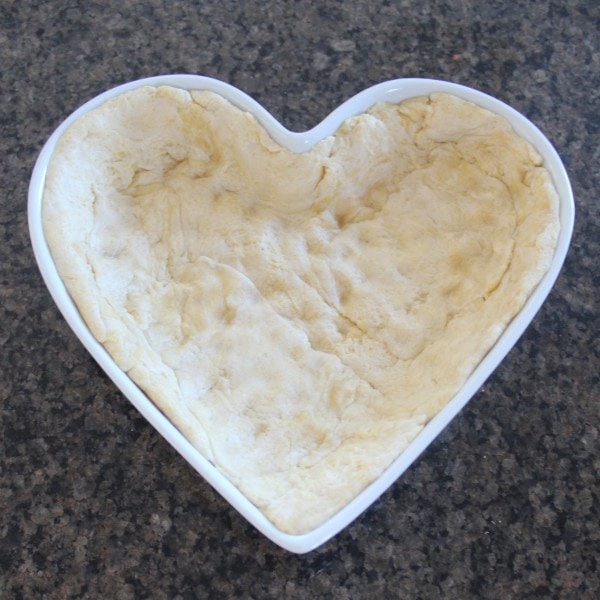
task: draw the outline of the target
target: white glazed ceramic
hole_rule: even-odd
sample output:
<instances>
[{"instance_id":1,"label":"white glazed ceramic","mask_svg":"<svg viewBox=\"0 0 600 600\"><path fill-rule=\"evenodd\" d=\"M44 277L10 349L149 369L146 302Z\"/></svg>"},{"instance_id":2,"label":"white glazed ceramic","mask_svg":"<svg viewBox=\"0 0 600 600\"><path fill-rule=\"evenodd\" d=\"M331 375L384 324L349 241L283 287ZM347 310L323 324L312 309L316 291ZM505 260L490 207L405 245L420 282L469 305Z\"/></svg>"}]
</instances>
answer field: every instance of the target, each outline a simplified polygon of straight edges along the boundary
<instances>
[{"instance_id":1,"label":"white glazed ceramic","mask_svg":"<svg viewBox=\"0 0 600 600\"><path fill-rule=\"evenodd\" d=\"M134 81L107 91L86 103L67 118L52 135L43 148L33 171L29 190L28 207L29 228L35 256L46 284L61 312L77 336L111 379L143 415L194 468L251 523L273 542L292 552L303 553L314 549L338 533L374 502L413 462L471 398L507 354L531 321L550 291L562 266L571 238L574 216L574 203L568 176L556 151L539 129L523 116L502 102L475 90L453 83L423 79L397 79L370 87L344 103L313 129L300 133L290 132L262 107L240 90L218 80L194 75L166 75ZM290 535L279 530L207 460L196 450L115 363L86 327L63 284L48 249L42 227L42 197L47 166L58 138L74 120L112 97L145 85L169 85L186 89L202 89L217 92L239 107L253 114L277 142L298 153L310 148L323 138L334 133L345 119L368 110L376 102L398 102L408 98L438 92L448 92L502 115L511 122L516 132L534 145L543 158L553 178L560 197L560 216L561 230L551 267L523 308L456 395L382 475L343 509L316 529L304 535Z\"/></svg>"}]
</instances>

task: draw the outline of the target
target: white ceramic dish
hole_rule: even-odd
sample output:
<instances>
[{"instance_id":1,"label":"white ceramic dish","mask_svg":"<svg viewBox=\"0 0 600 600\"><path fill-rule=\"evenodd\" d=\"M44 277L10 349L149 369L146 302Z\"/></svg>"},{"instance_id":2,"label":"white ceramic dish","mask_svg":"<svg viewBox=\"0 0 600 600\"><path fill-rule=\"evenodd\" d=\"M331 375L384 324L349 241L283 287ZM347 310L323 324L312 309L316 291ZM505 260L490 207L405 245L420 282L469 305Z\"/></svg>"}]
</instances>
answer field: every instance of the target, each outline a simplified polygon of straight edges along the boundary
<instances>
[{"instance_id":1,"label":"white ceramic dish","mask_svg":"<svg viewBox=\"0 0 600 600\"><path fill-rule=\"evenodd\" d=\"M262 107L243 92L218 80L194 75L167 75L134 81L107 91L86 103L67 118L51 136L41 151L33 172L29 189L28 208L29 227L34 252L43 277L57 305L74 332L111 379L143 415L192 466L252 524L273 542L292 552L303 553L314 549L338 533L374 502L413 462L471 398L507 354L531 321L550 291L562 266L571 238L574 216L574 202L569 180L559 156L547 138L527 119L504 103L475 90L452 83L425 79L401 79L385 82L367 89L352 98L333 111L324 121L309 131L300 133L289 132ZM377 102L398 102L408 98L438 92L448 92L502 115L511 122L516 132L533 144L543 157L559 193L561 231L551 267L527 303L456 395L435 418L431 420L407 450L374 482L342 510L316 529L304 535L290 535L279 530L252 504L208 461L196 450L114 362L102 346L93 337L80 316L60 278L45 241L42 225L42 197L47 166L58 138L74 120L114 96L144 85L169 85L186 89L204 89L216 92L256 117L276 141L294 151L304 151L335 131L348 117L364 112Z\"/></svg>"}]
</instances>

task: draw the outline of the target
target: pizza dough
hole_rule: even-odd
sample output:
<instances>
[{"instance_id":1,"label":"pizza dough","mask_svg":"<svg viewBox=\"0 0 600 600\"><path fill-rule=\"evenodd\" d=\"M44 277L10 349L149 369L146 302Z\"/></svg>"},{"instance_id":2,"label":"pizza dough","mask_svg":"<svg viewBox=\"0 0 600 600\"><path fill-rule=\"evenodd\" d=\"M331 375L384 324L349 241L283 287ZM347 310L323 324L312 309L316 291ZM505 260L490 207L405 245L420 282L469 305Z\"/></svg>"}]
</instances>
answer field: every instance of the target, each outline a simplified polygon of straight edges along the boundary
<instances>
[{"instance_id":1,"label":"pizza dough","mask_svg":"<svg viewBox=\"0 0 600 600\"><path fill-rule=\"evenodd\" d=\"M280 530L297 535L312 530L345 505L386 469L458 390L522 306L550 264L558 233L558 198L539 155L501 117L444 93L374 107L368 113L350 119L333 135L303 154L292 153L275 143L253 117L211 92L147 87L120 95L77 120L59 140L48 168L43 204L44 232L61 277L92 333L126 372L204 456L215 464Z\"/></svg>"}]
</instances>

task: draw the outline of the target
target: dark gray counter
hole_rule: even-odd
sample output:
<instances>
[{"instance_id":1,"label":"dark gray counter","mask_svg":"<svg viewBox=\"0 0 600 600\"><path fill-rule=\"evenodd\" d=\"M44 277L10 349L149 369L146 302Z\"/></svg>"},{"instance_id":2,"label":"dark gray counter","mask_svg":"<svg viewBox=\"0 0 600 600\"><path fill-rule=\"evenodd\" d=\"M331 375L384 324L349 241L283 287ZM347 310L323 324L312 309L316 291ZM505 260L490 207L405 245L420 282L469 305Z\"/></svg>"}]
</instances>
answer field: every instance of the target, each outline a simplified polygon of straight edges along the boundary
<instances>
[{"instance_id":1,"label":"dark gray counter","mask_svg":"<svg viewBox=\"0 0 600 600\"><path fill-rule=\"evenodd\" d=\"M0 7L1 158L0 237L0 597L5 598L391 598L599 598L599 444L599 223L600 5L594 0L566 2L387 2L195 2L169 1L45 2L5 0ZM77 106L107 88L139 77L178 72L204 74L228 81L254 96L292 130L309 129L342 101L367 86L391 78L412 76L448 79L492 93L532 119L555 144L571 175L578 212L572 247L557 286L523 338L476 397L421 458L370 510L322 548L301 557L289 554L267 541L231 509L146 423L101 372L59 316L35 266L28 239L26 201L28 181L37 153L54 128Z\"/></svg>"}]
</instances>

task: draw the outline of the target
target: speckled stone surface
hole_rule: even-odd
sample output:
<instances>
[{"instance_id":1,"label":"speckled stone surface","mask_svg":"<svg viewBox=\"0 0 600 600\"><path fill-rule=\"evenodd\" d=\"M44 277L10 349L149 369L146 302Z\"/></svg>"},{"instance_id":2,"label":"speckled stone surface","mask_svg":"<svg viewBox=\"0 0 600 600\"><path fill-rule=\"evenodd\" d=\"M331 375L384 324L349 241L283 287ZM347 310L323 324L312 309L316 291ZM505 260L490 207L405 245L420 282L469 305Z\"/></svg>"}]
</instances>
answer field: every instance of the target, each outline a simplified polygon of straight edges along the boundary
<instances>
[{"instance_id":1,"label":"speckled stone surface","mask_svg":"<svg viewBox=\"0 0 600 600\"><path fill-rule=\"evenodd\" d=\"M423 598L557 598L590 600L600 597L599 439L600 359L598 295L600 291L599 164L600 6L596 0L488 2L467 1L233 1L209 2L102 0L53 2L5 0L0 5L0 187L0 598L141 598L174 599L217 598ZM239 516L161 439L96 366L61 318L41 280L30 249L26 216L27 185L38 151L55 127L77 106L107 88L139 77L178 72L204 74L228 81L251 94L292 130L309 129L342 101L367 86L391 78L414 76L446 79L469 85L501 98L532 119L555 144L570 173L578 207L572 247L555 289L529 329L484 387L411 469L370 509L334 539L308 555L296 556L276 547Z\"/></svg>"}]
</instances>

